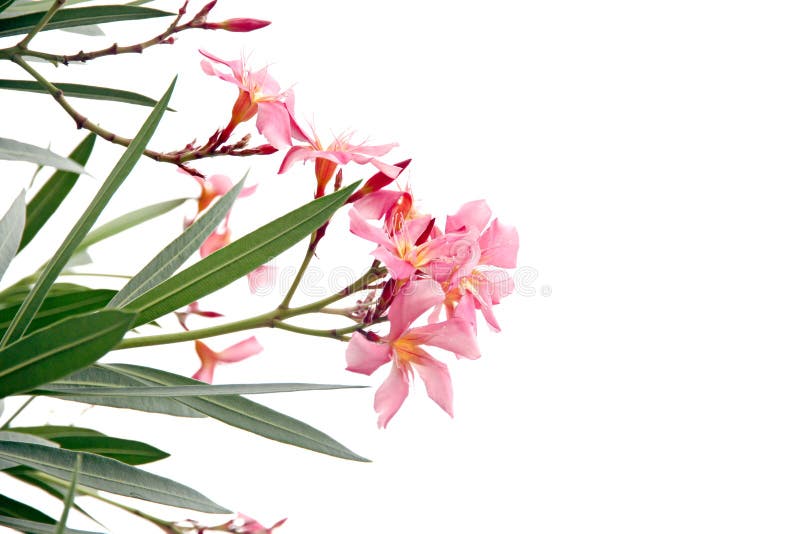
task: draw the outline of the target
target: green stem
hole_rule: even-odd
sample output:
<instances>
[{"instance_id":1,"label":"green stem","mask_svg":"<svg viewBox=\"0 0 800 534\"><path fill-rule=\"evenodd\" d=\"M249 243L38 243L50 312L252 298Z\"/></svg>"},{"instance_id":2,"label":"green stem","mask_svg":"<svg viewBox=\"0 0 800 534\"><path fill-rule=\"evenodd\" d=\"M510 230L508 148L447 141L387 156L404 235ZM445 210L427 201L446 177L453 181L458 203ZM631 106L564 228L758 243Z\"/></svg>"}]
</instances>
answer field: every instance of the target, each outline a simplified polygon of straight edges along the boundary
<instances>
[{"instance_id":1,"label":"green stem","mask_svg":"<svg viewBox=\"0 0 800 534\"><path fill-rule=\"evenodd\" d=\"M342 290L324 299L306 305L288 309L277 308L262 315L206 328L174 333L123 339L113 350L117 350L189 341L257 328L282 328L286 330L300 328L284 324L283 320L293 317L317 312L330 304L359 291L376 280L383 277L386 273L385 269L379 268L372 268L360 278ZM326 332L325 337L342 338L330 336L331 330L321 330L317 332ZM342 335L348 332L338 332Z\"/></svg>"},{"instance_id":2,"label":"green stem","mask_svg":"<svg viewBox=\"0 0 800 534\"><path fill-rule=\"evenodd\" d=\"M31 396L22 404L0 428L0 430L4 430L8 429L15 418L33 401L35 397Z\"/></svg>"},{"instance_id":3,"label":"green stem","mask_svg":"<svg viewBox=\"0 0 800 534\"><path fill-rule=\"evenodd\" d=\"M49 9L37 23L33 29L17 44L17 48L21 50L26 50L27 46L37 33L42 30L60 8L64 5L66 0L55 0Z\"/></svg>"},{"instance_id":4,"label":"green stem","mask_svg":"<svg viewBox=\"0 0 800 534\"><path fill-rule=\"evenodd\" d=\"M286 295L278 307L280 309L288 309L292 298L298 288L304 274L307 269L314 254L316 246L315 245L315 232L311 237L306 254L296 275Z\"/></svg>"},{"instance_id":5,"label":"green stem","mask_svg":"<svg viewBox=\"0 0 800 534\"><path fill-rule=\"evenodd\" d=\"M346 327L335 329L312 329L289 324L281 321L274 321L269 325L272 327L310 336L323 337L335 339L343 341L349 341L350 337L346 335L365 328L370 325L362 323ZM372 324L385 321L387 319L381 318Z\"/></svg>"}]
</instances>

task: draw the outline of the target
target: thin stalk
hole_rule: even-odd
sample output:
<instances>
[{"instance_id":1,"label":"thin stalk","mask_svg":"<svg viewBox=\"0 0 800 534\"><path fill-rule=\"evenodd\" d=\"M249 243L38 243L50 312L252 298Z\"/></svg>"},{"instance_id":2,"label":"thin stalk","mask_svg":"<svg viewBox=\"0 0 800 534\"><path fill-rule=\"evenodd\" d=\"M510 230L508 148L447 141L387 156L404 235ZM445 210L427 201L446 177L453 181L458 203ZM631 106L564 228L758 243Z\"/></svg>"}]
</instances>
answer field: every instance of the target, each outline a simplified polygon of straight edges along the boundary
<instances>
[{"instance_id":1,"label":"thin stalk","mask_svg":"<svg viewBox=\"0 0 800 534\"><path fill-rule=\"evenodd\" d=\"M280 309L288 309L292 298L294 295L314 255L316 247L315 244L315 234L312 235L306 254L296 275L286 295L278 307Z\"/></svg>"},{"instance_id":2,"label":"thin stalk","mask_svg":"<svg viewBox=\"0 0 800 534\"><path fill-rule=\"evenodd\" d=\"M22 404L0 428L0 430L4 430L8 429L15 418L33 401L35 397L31 396Z\"/></svg>"},{"instance_id":3,"label":"thin stalk","mask_svg":"<svg viewBox=\"0 0 800 534\"><path fill-rule=\"evenodd\" d=\"M66 0L55 0L49 9L37 23L33 29L15 46L21 50L26 50L28 45L35 35L41 31L52 18L59 9L64 5Z\"/></svg>"}]
</instances>

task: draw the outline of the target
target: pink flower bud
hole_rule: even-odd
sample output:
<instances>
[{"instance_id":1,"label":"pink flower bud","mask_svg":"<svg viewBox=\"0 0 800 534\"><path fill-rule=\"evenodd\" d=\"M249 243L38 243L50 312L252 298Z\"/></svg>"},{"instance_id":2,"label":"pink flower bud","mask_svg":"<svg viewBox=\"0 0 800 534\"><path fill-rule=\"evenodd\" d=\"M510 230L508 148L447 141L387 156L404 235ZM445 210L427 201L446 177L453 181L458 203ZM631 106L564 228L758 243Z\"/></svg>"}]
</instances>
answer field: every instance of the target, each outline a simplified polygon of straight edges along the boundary
<instances>
[{"instance_id":1,"label":"pink flower bud","mask_svg":"<svg viewBox=\"0 0 800 534\"><path fill-rule=\"evenodd\" d=\"M246 18L232 18L219 23L206 23L202 25L203 29L220 29L233 32L248 32L265 27L271 24L271 22L262 20Z\"/></svg>"}]
</instances>

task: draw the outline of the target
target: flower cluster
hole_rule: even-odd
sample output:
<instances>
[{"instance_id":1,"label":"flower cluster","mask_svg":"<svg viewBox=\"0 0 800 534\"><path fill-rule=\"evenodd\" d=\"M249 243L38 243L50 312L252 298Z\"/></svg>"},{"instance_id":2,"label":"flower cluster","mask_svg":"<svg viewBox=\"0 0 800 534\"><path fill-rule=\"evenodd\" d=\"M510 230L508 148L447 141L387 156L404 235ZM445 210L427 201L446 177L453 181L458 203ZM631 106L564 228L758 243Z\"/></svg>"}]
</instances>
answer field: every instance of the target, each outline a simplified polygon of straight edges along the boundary
<instances>
[{"instance_id":1,"label":"flower cluster","mask_svg":"<svg viewBox=\"0 0 800 534\"><path fill-rule=\"evenodd\" d=\"M498 332L500 328L491 308L513 290L513 280L503 268L515 268L519 241L516 229L491 218L491 211L484 201L468 202L454 215L447 217L444 229L437 226L433 216L419 212L410 191L379 190L357 201L349 212L351 232L378 245L371 255L386 265L391 275L372 317L386 312L390 325L389 333L381 337L372 332L355 332L346 350L347 370L369 375L386 363L392 365L388 377L376 393L374 406L379 415L378 424L384 428L401 406L408 394L410 377L417 372L425 385L428 395L448 414L453 415L451 379L446 365L431 356L422 346L436 347L451 352L458 358L476 359L481 355L476 341L477 328L476 311L480 310L490 327ZM427 325L412 327L413 322L429 311ZM442 308L447 318L440 322Z\"/></svg>"},{"instance_id":2,"label":"flower cluster","mask_svg":"<svg viewBox=\"0 0 800 534\"><path fill-rule=\"evenodd\" d=\"M386 427L407 397L412 376L419 374L429 395L447 414L453 415L452 386L447 366L428 353L424 347L434 347L451 352L458 358L476 359L481 355L476 338L479 311L492 331L501 329L492 308L513 290L513 281L504 269L515 268L519 239L515 228L498 222L483 199L466 203L442 225L418 207L410 190L389 189L411 160L392 165L379 160L397 145L393 144L373 145L353 143L351 133L338 136L325 145L312 127L309 132L300 125L295 113L295 98L292 89L283 89L265 68L249 70L243 60L224 60L201 50L203 71L235 85L239 89L228 124L218 136L226 140L238 125L255 117L257 129L276 150L286 150L278 174L286 173L295 163L313 161L316 181L315 198L326 195L333 180L335 191L341 186L342 167L350 163L373 166L377 171L349 200L350 232L377 245L372 255L388 272L390 277L377 285L382 290L379 299L360 304L357 316L363 325L352 334L346 352L347 370L369 375L388 362L392 369L376 393L375 402L379 426ZM195 347L202 364L194 378L211 381L215 364L237 361L262 351L254 337L218 352L198 340ZM196 178L203 189L198 204L198 214L215 198L231 188L230 179L214 175L206 180ZM202 256L223 246L231 240L227 218L221 229L210 236L201 250ZM389 332L383 336L366 329L371 325L389 320ZM251 292L254 277L272 278L268 265L251 274ZM313 236L310 252L325 232L325 225ZM427 324L414 326L418 319L427 313Z\"/></svg>"}]
</instances>

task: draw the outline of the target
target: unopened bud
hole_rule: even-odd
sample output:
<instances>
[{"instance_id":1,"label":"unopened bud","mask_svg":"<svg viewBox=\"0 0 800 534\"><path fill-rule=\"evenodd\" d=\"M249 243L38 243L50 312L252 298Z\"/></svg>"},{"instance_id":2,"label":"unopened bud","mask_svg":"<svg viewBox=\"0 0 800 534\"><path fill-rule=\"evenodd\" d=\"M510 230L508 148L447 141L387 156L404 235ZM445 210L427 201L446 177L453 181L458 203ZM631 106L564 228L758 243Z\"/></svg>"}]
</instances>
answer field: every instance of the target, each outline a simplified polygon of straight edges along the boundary
<instances>
[{"instance_id":1,"label":"unopened bud","mask_svg":"<svg viewBox=\"0 0 800 534\"><path fill-rule=\"evenodd\" d=\"M271 24L271 22L262 20L246 18L236 18L217 23L206 23L202 25L202 29L220 29L233 32L250 32L267 26Z\"/></svg>"}]
</instances>

